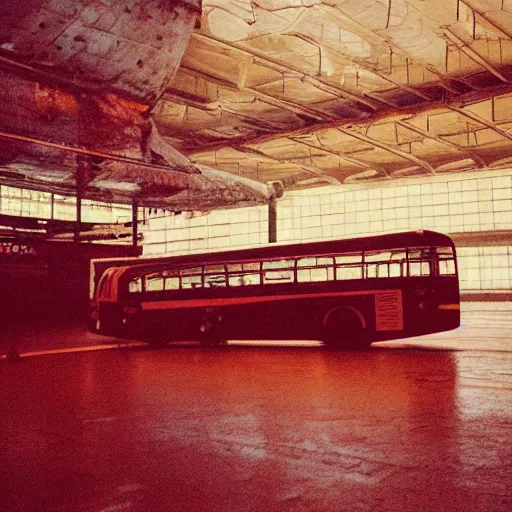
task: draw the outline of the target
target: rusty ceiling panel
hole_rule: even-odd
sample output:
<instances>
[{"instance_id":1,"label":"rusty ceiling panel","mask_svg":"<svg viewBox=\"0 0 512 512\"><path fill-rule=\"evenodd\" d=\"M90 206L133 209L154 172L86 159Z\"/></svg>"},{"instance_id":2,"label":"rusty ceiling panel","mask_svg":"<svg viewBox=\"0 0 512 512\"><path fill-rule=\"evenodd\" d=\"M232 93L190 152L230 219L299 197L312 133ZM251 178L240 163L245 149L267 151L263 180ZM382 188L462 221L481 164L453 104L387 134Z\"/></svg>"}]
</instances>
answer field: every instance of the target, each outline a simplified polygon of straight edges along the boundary
<instances>
[{"instance_id":1,"label":"rusty ceiling panel","mask_svg":"<svg viewBox=\"0 0 512 512\"><path fill-rule=\"evenodd\" d=\"M88 0L3 0L0 6L0 47L5 57L44 71L50 75L59 76L86 89L96 87L128 94L146 104L152 104L158 98L177 68L186 48L190 31L195 24L201 8L199 0L169 0L161 2L114 0L106 2L99 2Z\"/></svg>"}]
</instances>

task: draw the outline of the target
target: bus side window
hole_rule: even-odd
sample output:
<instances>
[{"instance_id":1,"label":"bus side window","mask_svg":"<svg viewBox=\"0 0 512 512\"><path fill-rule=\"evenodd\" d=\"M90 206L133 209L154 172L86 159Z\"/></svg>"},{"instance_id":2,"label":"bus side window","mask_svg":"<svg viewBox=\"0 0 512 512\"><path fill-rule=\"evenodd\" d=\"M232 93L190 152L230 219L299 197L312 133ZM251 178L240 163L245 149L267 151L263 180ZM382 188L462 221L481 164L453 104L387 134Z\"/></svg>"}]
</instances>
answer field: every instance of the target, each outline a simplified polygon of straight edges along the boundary
<instances>
[{"instance_id":1,"label":"bus side window","mask_svg":"<svg viewBox=\"0 0 512 512\"><path fill-rule=\"evenodd\" d=\"M409 276L427 276L431 274L430 265L430 255L428 249L411 249L408 254L409 262Z\"/></svg>"},{"instance_id":2,"label":"bus side window","mask_svg":"<svg viewBox=\"0 0 512 512\"><path fill-rule=\"evenodd\" d=\"M261 262L250 262L248 263L243 263L242 267L241 286L261 285Z\"/></svg>"},{"instance_id":3,"label":"bus side window","mask_svg":"<svg viewBox=\"0 0 512 512\"><path fill-rule=\"evenodd\" d=\"M367 251L364 256L365 260L366 274L365 278L371 278L388 277L388 263L391 258L391 251Z\"/></svg>"},{"instance_id":4,"label":"bus side window","mask_svg":"<svg viewBox=\"0 0 512 512\"><path fill-rule=\"evenodd\" d=\"M139 277L132 279L129 283L129 293L138 293L142 292L142 281L141 277Z\"/></svg>"},{"instance_id":5,"label":"bus side window","mask_svg":"<svg viewBox=\"0 0 512 512\"><path fill-rule=\"evenodd\" d=\"M175 276L177 277L166 277L165 280L165 290L175 290L179 289L179 277Z\"/></svg>"},{"instance_id":6,"label":"bus side window","mask_svg":"<svg viewBox=\"0 0 512 512\"><path fill-rule=\"evenodd\" d=\"M297 260L297 282L309 282L328 281L334 279L334 274L333 257L309 257L307 258L301 258Z\"/></svg>"},{"instance_id":7,"label":"bus side window","mask_svg":"<svg viewBox=\"0 0 512 512\"><path fill-rule=\"evenodd\" d=\"M406 249L399 249L391 252L389 270L389 277L402 277L407 276L407 264Z\"/></svg>"},{"instance_id":8,"label":"bus side window","mask_svg":"<svg viewBox=\"0 0 512 512\"><path fill-rule=\"evenodd\" d=\"M228 277L228 283L230 287L258 285L261 283L260 262L248 262L246 263L235 263L227 265Z\"/></svg>"},{"instance_id":9,"label":"bus side window","mask_svg":"<svg viewBox=\"0 0 512 512\"><path fill-rule=\"evenodd\" d=\"M430 275L430 267L429 262L421 261L410 261L409 266L409 276L426 276Z\"/></svg>"},{"instance_id":10,"label":"bus side window","mask_svg":"<svg viewBox=\"0 0 512 512\"><path fill-rule=\"evenodd\" d=\"M227 264L228 276L228 286L233 287L243 286L242 263L235 264Z\"/></svg>"},{"instance_id":11,"label":"bus side window","mask_svg":"<svg viewBox=\"0 0 512 512\"><path fill-rule=\"evenodd\" d=\"M456 275L455 264L453 257L453 252L451 247L437 247L436 251L438 259L439 273L441 275Z\"/></svg>"},{"instance_id":12,"label":"bus side window","mask_svg":"<svg viewBox=\"0 0 512 512\"><path fill-rule=\"evenodd\" d=\"M204 287L226 287L226 270L224 265L209 265L204 267Z\"/></svg>"},{"instance_id":13,"label":"bus side window","mask_svg":"<svg viewBox=\"0 0 512 512\"><path fill-rule=\"evenodd\" d=\"M377 277L381 278L385 278L389 277L389 264L387 263L383 263L385 264L379 264L377 267Z\"/></svg>"},{"instance_id":14,"label":"bus side window","mask_svg":"<svg viewBox=\"0 0 512 512\"><path fill-rule=\"evenodd\" d=\"M401 277L407 274L405 273L406 266L405 261L403 262L396 262L392 261L389 265L389 277Z\"/></svg>"},{"instance_id":15,"label":"bus side window","mask_svg":"<svg viewBox=\"0 0 512 512\"><path fill-rule=\"evenodd\" d=\"M455 263L453 259L449 260L439 260L439 274L442 275L455 275Z\"/></svg>"},{"instance_id":16,"label":"bus side window","mask_svg":"<svg viewBox=\"0 0 512 512\"><path fill-rule=\"evenodd\" d=\"M181 287L184 289L198 288L202 287L202 267L195 267L193 268L183 269L180 271L181 281Z\"/></svg>"},{"instance_id":17,"label":"bus side window","mask_svg":"<svg viewBox=\"0 0 512 512\"><path fill-rule=\"evenodd\" d=\"M263 261L263 275L265 284L277 284L290 283L294 282L294 260L278 260L274 261Z\"/></svg>"},{"instance_id":18,"label":"bus side window","mask_svg":"<svg viewBox=\"0 0 512 512\"><path fill-rule=\"evenodd\" d=\"M356 254L348 254L340 256L335 256L336 266L336 279L341 280L360 279L363 277L362 272L362 256L361 252Z\"/></svg>"},{"instance_id":19,"label":"bus side window","mask_svg":"<svg viewBox=\"0 0 512 512\"><path fill-rule=\"evenodd\" d=\"M164 287L164 281L163 277L159 276L146 276L145 281L145 285L146 291L150 292L155 291L163 291Z\"/></svg>"}]
</instances>

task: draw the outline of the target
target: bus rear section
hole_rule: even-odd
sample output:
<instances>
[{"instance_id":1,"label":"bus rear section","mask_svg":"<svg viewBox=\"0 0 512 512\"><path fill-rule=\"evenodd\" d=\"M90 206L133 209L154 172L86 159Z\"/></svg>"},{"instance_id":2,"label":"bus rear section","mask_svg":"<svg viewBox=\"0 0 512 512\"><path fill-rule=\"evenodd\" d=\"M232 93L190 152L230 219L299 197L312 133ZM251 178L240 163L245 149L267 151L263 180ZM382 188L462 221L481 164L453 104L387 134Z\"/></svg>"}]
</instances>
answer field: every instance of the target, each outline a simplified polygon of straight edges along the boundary
<instances>
[{"instance_id":1,"label":"bus rear section","mask_svg":"<svg viewBox=\"0 0 512 512\"><path fill-rule=\"evenodd\" d=\"M317 243L289 247L286 257L278 247L256 252L257 259L245 259L252 253L235 251L195 261L170 260L106 269L99 281L92 305L91 329L98 333L143 340L158 345L172 341L193 340L208 344L217 344L229 339L260 340L271 339L294 340L322 340L327 346L335 348L365 348L374 341L397 339L453 329L460 324L459 294L455 251L447 236L427 232L426 236L412 237L410 248L405 243L408 237L386 238L380 243L357 244Z\"/></svg>"}]
</instances>

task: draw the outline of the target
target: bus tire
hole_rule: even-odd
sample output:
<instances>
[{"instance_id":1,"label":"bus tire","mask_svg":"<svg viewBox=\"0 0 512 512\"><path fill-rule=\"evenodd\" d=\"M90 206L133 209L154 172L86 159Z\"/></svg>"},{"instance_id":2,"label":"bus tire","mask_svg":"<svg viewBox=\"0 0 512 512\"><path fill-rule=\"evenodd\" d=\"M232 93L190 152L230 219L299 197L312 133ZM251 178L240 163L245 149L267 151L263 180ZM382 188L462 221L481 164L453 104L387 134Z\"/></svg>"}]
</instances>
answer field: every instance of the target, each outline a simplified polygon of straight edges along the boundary
<instances>
[{"instance_id":1,"label":"bus tire","mask_svg":"<svg viewBox=\"0 0 512 512\"><path fill-rule=\"evenodd\" d=\"M370 344L365 338L363 325L356 311L349 308L341 308L329 312L324 321L324 331L323 342L326 347L332 350L364 350L369 348Z\"/></svg>"}]
</instances>

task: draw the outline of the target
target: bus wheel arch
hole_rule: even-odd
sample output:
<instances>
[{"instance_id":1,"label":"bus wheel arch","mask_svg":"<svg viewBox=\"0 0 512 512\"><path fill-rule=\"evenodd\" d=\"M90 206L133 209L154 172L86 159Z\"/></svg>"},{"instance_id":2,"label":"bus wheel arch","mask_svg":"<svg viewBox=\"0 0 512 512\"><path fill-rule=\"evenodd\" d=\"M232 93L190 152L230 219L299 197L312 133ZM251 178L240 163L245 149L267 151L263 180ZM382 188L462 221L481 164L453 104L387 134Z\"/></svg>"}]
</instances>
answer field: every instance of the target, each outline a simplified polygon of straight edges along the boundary
<instances>
[{"instance_id":1,"label":"bus wheel arch","mask_svg":"<svg viewBox=\"0 0 512 512\"><path fill-rule=\"evenodd\" d=\"M367 325L365 317L357 308L350 306L338 306L332 308L324 315L322 323L323 336L322 340L326 347L339 350L348 349L365 349L369 347L370 343L366 340L365 333Z\"/></svg>"}]
</instances>

